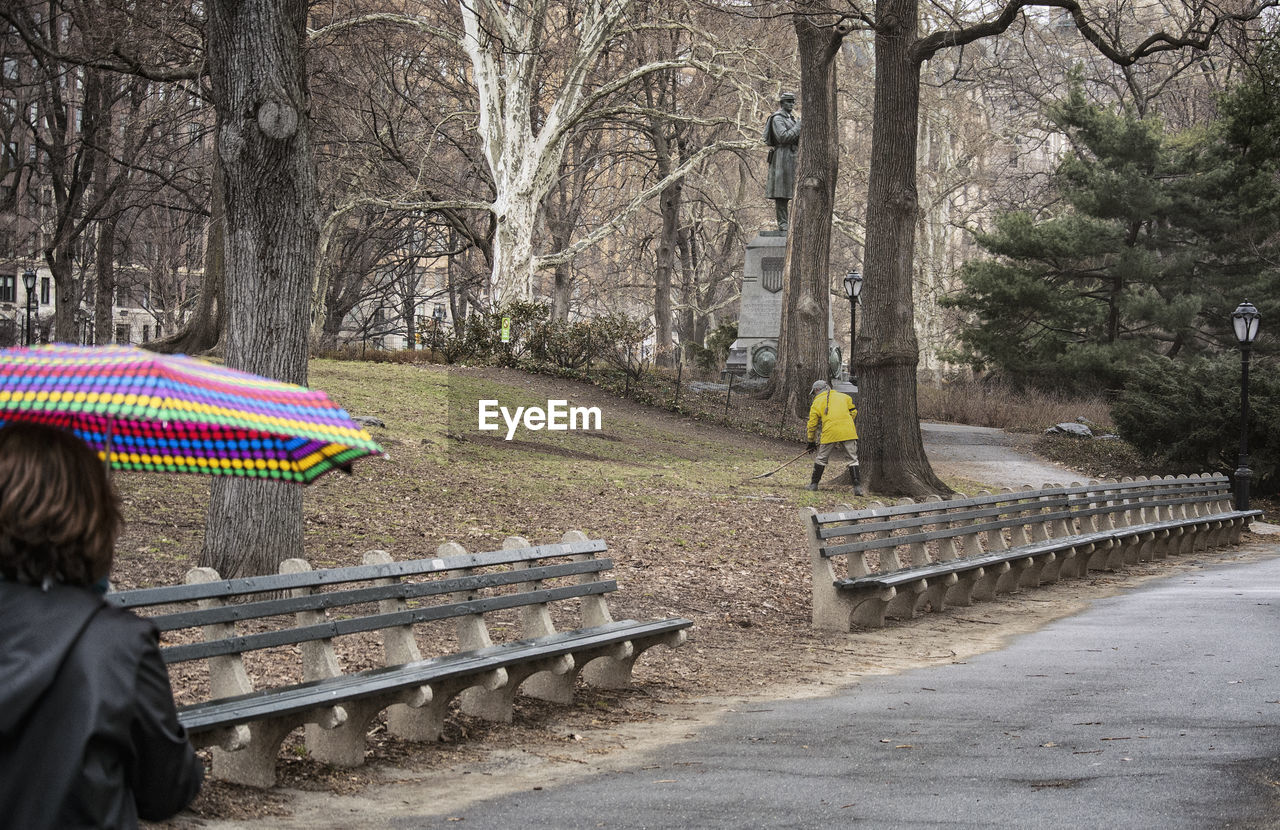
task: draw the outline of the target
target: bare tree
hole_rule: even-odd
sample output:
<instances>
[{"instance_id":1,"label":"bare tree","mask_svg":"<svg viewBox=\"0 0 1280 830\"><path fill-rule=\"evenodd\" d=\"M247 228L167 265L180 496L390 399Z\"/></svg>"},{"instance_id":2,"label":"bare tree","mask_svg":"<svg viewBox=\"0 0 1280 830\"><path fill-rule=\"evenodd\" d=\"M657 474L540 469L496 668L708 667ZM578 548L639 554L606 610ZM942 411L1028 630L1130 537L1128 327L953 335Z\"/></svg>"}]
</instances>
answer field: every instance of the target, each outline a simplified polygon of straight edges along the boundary
<instances>
[{"instance_id":1,"label":"bare tree","mask_svg":"<svg viewBox=\"0 0 1280 830\"><path fill-rule=\"evenodd\" d=\"M1121 27L1107 27L1106 10L1089 12L1076 0L1012 0L997 7L986 5L970 11L974 22L963 22L957 17L952 25L921 35L919 0L878 0L873 11L851 3L847 13L874 31L876 68L868 206L865 269L866 282L862 295L865 322L853 347L864 399L860 431L864 439L863 461L872 490L889 495L919 496L948 490L933 472L924 452L917 415L916 387L919 347L913 314L915 230L919 212L917 189L917 146L922 65L943 50L961 47L1005 32L1028 8L1040 6L1065 9L1078 33L1110 62L1126 68L1149 56L1189 48L1203 50L1226 25L1255 18L1276 0L1256 0L1229 11L1201 0L1185 3L1184 25L1172 33L1164 31L1137 37ZM801 87L808 100L825 94L824 77L816 76L817 88ZM824 55L821 39L805 48ZM815 360L816 350L809 348L802 359ZM793 362L784 343L781 359ZM814 60L802 54L802 63Z\"/></svg>"},{"instance_id":2,"label":"bare tree","mask_svg":"<svg viewBox=\"0 0 1280 830\"><path fill-rule=\"evenodd\" d=\"M850 18L836 12L828 0L799 0L793 18L800 50L804 133L797 162L794 219L787 240L787 254L783 280L783 312L779 341L779 361L770 379L769 394L797 416L807 413L813 381L829 378L828 338L831 232L838 168L839 148L836 61L843 38L854 29Z\"/></svg>"},{"instance_id":3,"label":"bare tree","mask_svg":"<svg viewBox=\"0 0 1280 830\"><path fill-rule=\"evenodd\" d=\"M304 56L308 5L304 0L210 0L208 5L208 52L213 101L218 114L217 146L225 175L226 329L226 361L231 367L293 383L306 383L311 285L318 234L318 205L310 141L309 100ZM303 554L302 492L295 484L220 476L212 483L208 525L201 560L225 576L273 572L280 561Z\"/></svg>"}]
</instances>

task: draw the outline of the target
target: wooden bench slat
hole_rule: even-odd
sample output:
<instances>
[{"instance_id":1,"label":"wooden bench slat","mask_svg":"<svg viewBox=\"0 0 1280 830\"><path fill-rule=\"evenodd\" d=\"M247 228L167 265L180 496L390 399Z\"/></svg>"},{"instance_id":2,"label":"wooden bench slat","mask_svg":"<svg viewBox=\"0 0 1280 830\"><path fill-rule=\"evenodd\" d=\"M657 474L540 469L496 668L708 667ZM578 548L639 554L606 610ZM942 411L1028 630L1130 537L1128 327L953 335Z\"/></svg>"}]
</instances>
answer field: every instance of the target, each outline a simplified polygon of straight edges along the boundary
<instances>
[{"instance_id":1,"label":"wooden bench slat","mask_svg":"<svg viewBox=\"0 0 1280 830\"><path fill-rule=\"evenodd\" d=\"M298 573L244 577L216 582L137 589L106 594L106 600L121 607L134 608L205 599L210 599L324 586L349 582L427 574L470 568L510 564L536 559L603 552L607 549L604 540L591 540L583 542L561 543L462 555L453 557L410 560L385 564L315 570Z\"/></svg>"},{"instance_id":2,"label":"wooden bench slat","mask_svg":"<svg viewBox=\"0 0 1280 830\"><path fill-rule=\"evenodd\" d=\"M511 594L383 614L379 614L261 633L166 647L161 650L166 664L246 652L419 623L555 601L563 599L604 594L617 590L616 580L606 580L577 585Z\"/></svg>"},{"instance_id":3,"label":"wooden bench slat","mask_svg":"<svg viewBox=\"0 0 1280 830\"><path fill-rule=\"evenodd\" d=\"M243 621L312 610L324 610L389 599L413 599L450 593L511 585L538 580L601 572L613 568L611 559L593 558L569 563L435 580L421 583L399 582L395 584L317 593L302 596L221 606L210 608L157 615L149 618L162 632L200 626Z\"/></svg>"},{"instance_id":4,"label":"wooden bench slat","mask_svg":"<svg viewBox=\"0 0 1280 830\"><path fill-rule=\"evenodd\" d=\"M956 499L833 512L816 514L815 521L820 525L872 516L882 517L918 513L922 508L929 511L938 511L961 507L977 506L1021 501L1030 498L1035 494L1046 497L1053 497L1096 493L1104 490L1108 492L1127 492L1159 485L1162 491L1185 492L1185 489L1170 488L1168 480L1150 480L1110 483L1105 486L1098 484L1015 491ZM1222 474L1209 478L1187 479L1188 486L1196 488L1196 492L1205 492L1224 487L1229 490L1229 479Z\"/></svg>"}]
</instances>

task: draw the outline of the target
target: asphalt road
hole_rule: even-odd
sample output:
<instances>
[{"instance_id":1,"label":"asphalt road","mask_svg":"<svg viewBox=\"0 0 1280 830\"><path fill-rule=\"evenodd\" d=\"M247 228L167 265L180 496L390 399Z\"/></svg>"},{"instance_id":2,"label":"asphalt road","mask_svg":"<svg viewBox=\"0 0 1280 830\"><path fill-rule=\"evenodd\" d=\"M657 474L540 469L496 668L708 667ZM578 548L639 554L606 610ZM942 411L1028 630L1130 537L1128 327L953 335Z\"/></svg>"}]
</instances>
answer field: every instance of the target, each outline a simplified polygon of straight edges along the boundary
<instances>
[{"instance_id":1,"label":"asphalt road","mask_svg":"<svg viewBox=\"0 0 1280 830\"><path fill-rule=\"evenodd\" d=\"M473 805L459 814L399 818L392 827L659 828L804 828L861 826L879 828L1176 828L1280 827L1280 578L1280 545L1274 545L1262 561L1210 567L1149 583L1012 642L1009 647L972 660L865 680L830 698L751 705L686 741L641 758L629 769L590 776L564 786L526 791Z\"/></svg>"}]
</instances>

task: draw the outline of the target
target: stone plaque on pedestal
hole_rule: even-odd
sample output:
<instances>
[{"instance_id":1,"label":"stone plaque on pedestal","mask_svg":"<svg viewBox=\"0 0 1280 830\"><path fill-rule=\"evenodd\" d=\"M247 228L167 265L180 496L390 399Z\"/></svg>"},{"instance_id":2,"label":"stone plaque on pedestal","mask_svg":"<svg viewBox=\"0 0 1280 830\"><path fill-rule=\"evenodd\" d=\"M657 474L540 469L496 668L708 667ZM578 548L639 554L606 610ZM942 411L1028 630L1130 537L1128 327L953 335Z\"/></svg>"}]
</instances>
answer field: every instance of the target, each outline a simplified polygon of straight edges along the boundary
<instances>
[{"instance_id":1,"label":"stone plaque on pedestal","mask_svg":"<svg viewBox=\"0 0 1280 830\"><path fill-rule=\"evenodd\" d=\"M776 362L783 307L783 272L786 254L787 232L771 230L760 232L747 243L742 278L740 311L738 322L738 339L732 344L726 364L726 372L746 377L769 377ZM834 331L829 314L829 335Z\"/></svg>"}]
</instances>

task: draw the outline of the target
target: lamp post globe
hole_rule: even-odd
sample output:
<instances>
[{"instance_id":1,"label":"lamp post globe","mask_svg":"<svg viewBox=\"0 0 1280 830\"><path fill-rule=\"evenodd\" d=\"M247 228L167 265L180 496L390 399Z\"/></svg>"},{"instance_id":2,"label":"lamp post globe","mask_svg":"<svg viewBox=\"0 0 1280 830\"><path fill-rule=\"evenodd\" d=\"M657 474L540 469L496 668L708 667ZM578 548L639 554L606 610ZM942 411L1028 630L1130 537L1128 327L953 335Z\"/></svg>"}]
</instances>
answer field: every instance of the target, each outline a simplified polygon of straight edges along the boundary
<instances>
[{"instance_id":1,"label":"lamp post globe","mask_svg":"<svg viewBox=\"0 0 1280 830\"><path fill-rule=\"evenodd\" d=\"M1236 510L1248 510L1251 473L1248 464L1249 380L1249 364L1251 347L1259 332L1260 315L1257 309L1246 300L1239 305L1231 315L1232 326L1241 350L1241 427L1238 464L1235 474L1236 494Z\"/></svg>"},{"instance_id":2,"label":"lamp post globe","mask_svg":"<svg viewBox=\"0 0 1280 830\"><path fill-rule=\"evenodd\" d=\"M856 307L863 283L863 277L859 271L851 270L843 279L842 283L845 295L850 303L850 345L848 367L849 378L851 383L857 384L854 366L854 348L856 337Z\"/></svg>"},{"instance_id":3,"label":"lamp post globe","mask_svg":"<svg viewBox=\"0 0 1280 830\"><path fill-rule=\"evenodd\" d=\"M26 328L25 345L31 346L34 341L32 326L32 318L34 294L37 280L37 273L32 269L26 269L23 275L23 280L26 291Z\"/></svg>"}]
</instances>

